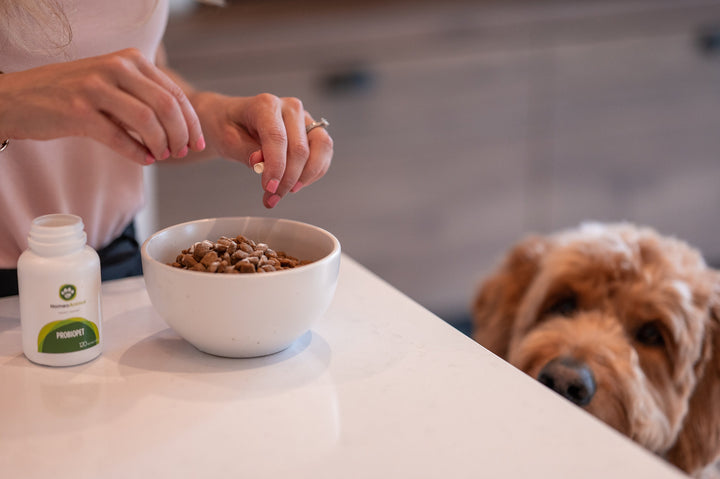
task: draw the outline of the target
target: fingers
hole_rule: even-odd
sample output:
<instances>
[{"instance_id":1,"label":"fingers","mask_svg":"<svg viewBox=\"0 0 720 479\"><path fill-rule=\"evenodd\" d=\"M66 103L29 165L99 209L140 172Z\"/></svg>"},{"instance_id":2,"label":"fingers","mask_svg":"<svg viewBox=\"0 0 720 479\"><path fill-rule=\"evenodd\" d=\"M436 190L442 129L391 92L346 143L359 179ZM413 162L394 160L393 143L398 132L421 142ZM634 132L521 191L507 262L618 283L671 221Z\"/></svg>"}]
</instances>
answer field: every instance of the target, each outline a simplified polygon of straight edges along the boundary
<instances>
[{"instance_id":1,"label":"fingers","mask_svg":"<svg viewBox=\"0 0 720 479\"><path fill-rule=\"evenodd\" d=\"M267 208L274 208L283 197L317 181L328 171L333 153L333 142L325 128L315 128L308 134L305 128L313 122L312 118L304 109L302 102L295 98L281 98L268 94L261 94L254 97L228 97L216 94L202 93L195 97L213 150L222 156L243 162L262 175L263 203ZM264 166L255 170L256 164L261 162Z\"/></svg>"},{"instance_id":2,"label":"fingers","mask_svg":"<svg viewBox=\"0 0 720 479\"><path fill-rule=\"evenodd\" d=\"M167 125L166 132L168 136L168 145L173 156L184 156L183 151L188 145L191 150L199 151L204 149L204 141L199 118L183 90L164 73L149 62L145 61L139 65L140 70L147 78L146 83L154 83L162 88L158 95L148 95L152 85L138 92L139 96L156 111L162 124Z\"/></svg>"},{"instance_id":3,"label":"fingers","mask_svg":"<svg viewBox=\"0 0 720 479\"><path fill-rule=\"evenodd\" d=\"M120 52L109 57L106 66L113 80L100 90L101 94L97 101L103 111L116 118L132 132L137 134L155 159L161 160L173 156L179 158L186 156L189 149L202 150L204 145L200 123L196 113L182 89L165 74L146 59L138 51L130 49Z\"/></svg>"},{"instance_id":4,"label":"fingers","mask_svg":"<svg viewBox=\"0 0 720 479\"><path fill-rule=\"evenodd\" d=\"M287 136L286 164L284 173L277 189L274 193L279 197L277 201L271 199L276 205L278 200L285 196L297 183L304 169L310 155L310 149L305 127L306 120L309 116L305 111L300 100L293 98L283 98L282 119L285 125Z\"/></svg>"},{"instance_id":5,"label":"fingers","mask_svg":"<svg viewBox=\"0 0 720 479\"><path fill-rule=\"evenodd\" d=\"M166 131L153 110L146 104L140 101L135 97L120 90L114 89L108 89L101 97L98 104L100 110L112 118L116 126L138 135L154 159L163 160L170 156Z\"/></svg>"},{"instance_id":6,"label":"fingers","mask_svg":"<svg viewBox=\"0 0 720 479\"><path fill-rule=\"evenodd\" d=\"M316 128L308 134L305 128L314 121L305 110L301 101L295 98L286 98L278 99L274 97L276 102L271 103L271 109L266 104L265 123L259 121L257 130L262 150L262 160L250 155L249 162L251 166L260 161L264 161L263 182L263 204L269 208L274 208L287 193L300 191L303 187L311 184L321 178L329 168L333 152L333 142L326 130L322 128Z\"/></svg>"},{"instance_id":7,"label":"fingers","mask_svg":"<svg viewBox=\"0 0 720 479\"><path fill-rule=\"evenodd\" d=\"M121 155L126 157L141 165L148 165L155 161L146 147L133 138L126 130L111 119L97 112L88 123L88 130L85 134L103 143Z\"/></svg>"},{"instance_id":8,"label":"fingers","mask_svg":"<svg viewBox=\"0 0 720 479\"><path fill-rule=\"evenodd\" d=\"M287 157L288 134L283 118L283 105L279 98L268 94L262 94L253 98L252 106L247 111L250 128L256 132L261 147L265 165L262 180L263 189L271 195L276 194L285 172Z\"/></svg>"},{"instance_id":9,"label":"fingers","mask_svg":"<svg viewBox=\"0 0 720 479\"><path fill-rule=\"evenodd\" d=\"M334 146L332 139L324 128L315 128L309 133L305 132L306 125L312 123L312 118L305 111L304 115L307 119L300 131L295 131L296 137L292 138L289 133L288 145L296 144L295 149L288 147L286 171L278 189L274 194L264 193L263 202L266 207L274 208L288 192L296 193L306 186L310 185L325 175L329 168L332 158Z\"/></svg>"},{"instance_id":10,"label":"fingers","mask_svg":"<svg viewBox=\"0 0 720 479\"><path fill-rule=\"evenodd\" d=\"M198 116L181 87L172 80L170 76L155 66L136 49L128 49L103 55L64 62L53 63L2 76L1 102L4 106L12 98L13 108L2 109L6 120L25 139L44 140L76 136L92 137L142 165L154 159L165 159L171 155L182 157L191 149L204 150L204 142Z\"/></svg>"},{"instance_id":11,"label":"fingers","mask_svg":"<svg viewBox=\"0 0 720 479\"><path fill-rule=\"evenodd\" d=\"M329 169L334 151L334 143L328 132L323 128L316 128L307 134L310 154L302 173L296 183L290 191L296 193L302 188L311 184L323 177Z\"/></svg>"}]
</instances>

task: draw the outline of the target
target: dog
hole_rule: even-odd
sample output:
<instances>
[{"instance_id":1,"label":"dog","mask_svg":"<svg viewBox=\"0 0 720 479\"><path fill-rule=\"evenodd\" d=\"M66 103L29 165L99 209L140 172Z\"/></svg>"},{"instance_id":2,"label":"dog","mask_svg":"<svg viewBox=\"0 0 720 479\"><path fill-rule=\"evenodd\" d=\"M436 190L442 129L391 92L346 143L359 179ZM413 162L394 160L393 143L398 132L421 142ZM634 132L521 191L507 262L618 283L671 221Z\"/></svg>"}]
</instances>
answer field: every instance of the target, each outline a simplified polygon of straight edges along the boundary
<instances>
[{"instance_id":1,"label":"dog","mask_svg":"<svg viewBox=\"0 0 720 479\"><path fill-rule=\"evenodd\" d=\"M720 273L707 265L699 252L681 240L661 235L654 229L628 223L588 223L547 236L530 235L510 249L495 271L483 280L473 301L473 338L480 344L630 438L690 474L705 477L710 470L717 474L716 464L720 450Z\"/></svg>"}]
</instances>

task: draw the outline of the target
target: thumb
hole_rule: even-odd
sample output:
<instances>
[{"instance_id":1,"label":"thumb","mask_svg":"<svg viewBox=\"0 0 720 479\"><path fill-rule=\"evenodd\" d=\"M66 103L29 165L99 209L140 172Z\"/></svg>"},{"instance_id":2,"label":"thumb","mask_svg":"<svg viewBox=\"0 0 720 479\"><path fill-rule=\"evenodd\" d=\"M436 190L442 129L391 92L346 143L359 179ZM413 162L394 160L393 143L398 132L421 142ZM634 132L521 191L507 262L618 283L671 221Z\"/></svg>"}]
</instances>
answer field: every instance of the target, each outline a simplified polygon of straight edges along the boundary
<instances>
[{"instance_id":1,"label":"thumb","mask_svg":"<svg viewBox=\"0 0 720 479\"><path fill-rule=\"evenodd\" d=\"M240 162L252 168L253 165L263 160L261 156L258 160L257 153L261 154L260 145L243 127L237 125L233 128L233 132L224 138L220 150L223 157Z\"/></svg>"}]
</instances>

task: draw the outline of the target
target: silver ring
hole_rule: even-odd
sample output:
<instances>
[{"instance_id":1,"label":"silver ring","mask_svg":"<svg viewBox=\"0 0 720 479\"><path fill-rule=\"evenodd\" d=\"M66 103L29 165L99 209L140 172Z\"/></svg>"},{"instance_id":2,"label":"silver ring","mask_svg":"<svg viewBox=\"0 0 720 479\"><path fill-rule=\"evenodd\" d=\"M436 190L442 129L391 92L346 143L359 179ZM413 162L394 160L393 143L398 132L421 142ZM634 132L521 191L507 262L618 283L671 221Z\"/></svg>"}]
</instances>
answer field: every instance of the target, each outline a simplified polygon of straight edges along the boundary
<instances>
[{"instance_id":1,"label":"silver ring","mask_svg":"<svg viewBox=\"0 0 720 479\"><path fill-rule=\"evenodd\" d=\"M9 144L9 139L5 139L7 140L2 141L2 143L0 143L0 152L1 152L6 149Z\"/></svg>"},{"instance_id":2,"label":"silver ring","mask_svg":"<svg viewBox=\"0 0 720 479\"><path fill-rule=\"evenodd\" d=\"M320 127L322 128L326 128L330 126L329 122L325 118L321 118L319 121L315 121L310 124L306 126L306 134L309 134L309 132L316 128Z\"/></svg>"}]
</instances>

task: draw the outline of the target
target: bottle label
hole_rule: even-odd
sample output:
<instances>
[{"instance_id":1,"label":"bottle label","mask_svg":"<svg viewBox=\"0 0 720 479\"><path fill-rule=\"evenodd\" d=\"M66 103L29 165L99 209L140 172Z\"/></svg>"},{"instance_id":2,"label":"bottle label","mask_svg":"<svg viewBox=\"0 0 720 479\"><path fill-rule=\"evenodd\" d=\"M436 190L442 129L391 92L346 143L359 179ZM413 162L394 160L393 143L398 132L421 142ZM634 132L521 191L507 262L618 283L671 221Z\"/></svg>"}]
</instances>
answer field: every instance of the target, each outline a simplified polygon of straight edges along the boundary
<instances>
[{"instance_id":1,"label":"bottle label","mask_svg":"<svg viewBox=\"0 0 720 479\"><path fill-rule=\"evenodd\" d=\"M65 353L79 351L95 346L99 340L99 333L97 325L91 321L80 317L75 317L62 320L54 321L45 325L40 331L38 335L38 352L47 353Z\"/></svg>"}]
</instances>

